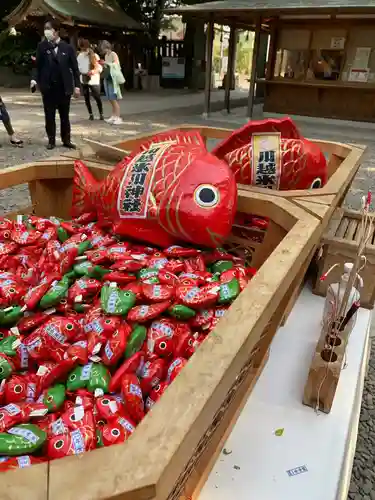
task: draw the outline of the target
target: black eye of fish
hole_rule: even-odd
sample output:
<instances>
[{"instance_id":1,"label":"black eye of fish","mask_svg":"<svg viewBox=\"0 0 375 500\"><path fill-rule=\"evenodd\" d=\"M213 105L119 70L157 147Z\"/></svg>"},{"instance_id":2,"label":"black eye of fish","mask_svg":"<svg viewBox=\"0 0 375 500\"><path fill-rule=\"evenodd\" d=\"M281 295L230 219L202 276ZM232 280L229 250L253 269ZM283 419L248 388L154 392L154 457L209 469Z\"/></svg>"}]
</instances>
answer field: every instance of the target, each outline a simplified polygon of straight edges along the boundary
<instances>
[{"instance_id":1,"label":"black eye of fish","mask_svg":"<svg viewBox=\"0 0 375 500\"><path fill-rule=\"evenodd\" d=\"M64 443L64 441L62 440L58 440L54 445L55 449L61 449L63 447Z\"/></svg>"},{"instance_id":2,"label":"black eye of fish","mask_svg":"<svg viewBox=\"0 0 375 500\"><path fill-rule=\"evenodd\" d=\"M215 194L213 190L209 188L203 188L199 193L199 199L204 203L211 203L213 202L215 198Z\"/></svg>"},{"instance_id":3,"label":"black eye of fish","mask_svg":"<svg viewBox=\"0 0 375 500\"><path fill-rule=\"evenodd\" d=\"M321 187L322 183L320 178L316 178L316 180L315 178L311 185L311 189L316 189Z\"/></svg>"},{"instance_id":4,"label":"black eye of fish","mask_svg":"<svg viewBox=\"0 0 375 500\"><path fill-rule=\"evenodd\" d=\"M196 203L200 206L209 208L210 207L214 207L219 201L219 193L216 187L209 184L201 184L196 190L194 195Z\"/></svg>"}]
</instances>

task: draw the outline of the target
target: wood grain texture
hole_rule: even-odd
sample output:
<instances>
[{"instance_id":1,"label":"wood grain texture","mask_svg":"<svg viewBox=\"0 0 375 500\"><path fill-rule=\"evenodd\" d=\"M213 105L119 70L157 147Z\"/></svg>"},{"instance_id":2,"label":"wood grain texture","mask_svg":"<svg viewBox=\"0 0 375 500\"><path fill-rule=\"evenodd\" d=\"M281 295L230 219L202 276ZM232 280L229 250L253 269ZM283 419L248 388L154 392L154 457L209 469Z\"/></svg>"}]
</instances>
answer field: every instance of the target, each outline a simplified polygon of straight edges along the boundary
<instances>
[{"instance_id":1,"label":"wood grain texture","mask_svg":"<svg viewBox=\"0 0 375 500\"><path fill-rule=\"evenodd\" d=\"M49 464L44 463L42 464L34 465L30 467L4 472L0 474L0 496L1 500L49 500L48 495L48 470Z\"/></svg>"}]
</instances>

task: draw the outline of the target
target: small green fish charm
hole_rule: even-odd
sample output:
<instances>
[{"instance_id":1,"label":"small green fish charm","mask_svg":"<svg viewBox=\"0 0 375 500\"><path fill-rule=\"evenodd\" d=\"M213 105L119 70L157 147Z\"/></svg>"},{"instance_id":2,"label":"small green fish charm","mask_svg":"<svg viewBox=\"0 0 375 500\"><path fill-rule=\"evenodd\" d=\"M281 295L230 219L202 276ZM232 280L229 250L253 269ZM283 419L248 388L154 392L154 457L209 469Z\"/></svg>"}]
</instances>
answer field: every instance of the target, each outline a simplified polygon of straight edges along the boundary
<instances>
[{"instance_id":1,"label":"small green fish charm","mask_svg":"<svg viewBox=\"0 0 375 500\"><path fill-rule=\"evenodd\" d=\"M21 424L11 428L6 432L0 433L0 455L16 456L33 453L42 447L47 438L47 434L36 425L30 424Z\"/></svg>"},{"instance_id":2,"label":"small green fish charm","mask_svg":"<svg viewBox=\"0 0 375 500\"><path fill-rule=\"evenodd\" d=\"M10 307L5 309L0 312L0 325L3 326L9 326L14 325L22 318L24 313L21 307L19 306L12 306Z\"/></svg>"},{"instance_id":3,"label":"small green fish charm","mask_svg":"<svg viewBox=\"0 0 375 500\"><path fill-rule=\"evenodd\" d=\"M68 291L70 283L69 279L66 275L59 281L55 281L45 295L41 299L39 304L42 309L47 309L52 307L58 304L60 300L64 299Z\"/></svg>"},{"instance_id":4,"label":"small green fish charm","mask_svg":"<svg viewBox=\"0 0 375 500\"><path fill-rule=\"evenodd\" d=\"M136 296L133 292L119 289L116 284L111 283L110 285L104 285L101 290L101 306L104 312L108 314L114 315L118 315L125 316L134 305L136 301Z\"/></svg>"},{"instance_id":5,"label":"small green fish charm","mask_svg":"<svg viewBox=\"0 0 375 500\"><path fill-rule=\"evenodd\" d=\"M146 339L147 334L147 330L144 326L135 324L133 329L128 339L125 352L125 358L128 359L133 355L140 350L143 344Z\"/></svg>"},{"instance_id":6,"label":"small green fish charm","mask_svg":"<svg viewBox=\"0 0 375 500\"><path fill-rule=\"evenodd\" d=\"M12 374L15 369L15 367L13 363L10 358L4 354L0 352L0 380L8 379Z\"/></svg>"},{"instance_id":7,"label":"small green fish charm","mask_svg":"<svg viewBox=\"0 0 375 500\"><path fill-rule=\"evenodd\" d=\"M0 342L0 353L2 353L6 355L11 357L16 355L16 349L14 345L14 344L18 339L18 337L14 335L10 335L12 336L7 337L1 341Z\"/></svg>"},{"instance_id":8,"label":"small green fish charm","mask_svg":"<svg viewBox=\"0 0 375 500\"><path fill-rule=\"evenodd\" d=\"M175 304L170 307L167 311L169 314L177 319L182 320L186 320L191 318L195 316L196 315L196 311L192 309L187 306L180 304Z\"/></svg>"},{"instance_id":9,"label":"small green fish charm","mask_svg":"<svg viewBox=\"0 0 375 500\"><path fill-rule=\"evenodd\" d=\"M43 404L48 408L49 412L53 412L58 410L63 404L65 400L65 386L62 384L56 384L49 388L45 393L43 399Z\"/></svg>"},{"instance_id":10,"label":"small green fish charm","mask_svg":"<svg viewBox=\"0 0 375 500\"><path fill-rule=\"evenodd\" d=\"M63 227L59 226L57 229L57 235L60 242L63 243L70 238L68 233Z\"/></svg>"},{"instance_id":11,"label":"small green fish charm","mask_svg":"<svg viewBox=\"0 0 375 500\"><path fill-rule=\"evenodd\" d=\"M91 362L83 366L77 366L70 374L67 381L67 391L75 391L78 389L87 388L89 391L94 393L96 389L101 389L105 394L108 390L110 379L110 374L107 368L103 364Z\"/></svg>"},{"instance_id":12,"label":"small green fish charm","mask_svg":"<svg viewBox=\"0 0 375 500\"><path fill-rule=\"evenodd\" d=\"M95 393L98 389L104 393L108 393L110 380L110 374L107 368L103 364L99 363L94 363L92 367L89 380L87 384L87 390L93 393Z\"/></svg>"},{"instance_id":13,"label":"small green fish charm","mask_svg":"<svg viewBox=\"0 0 375 500\"><path fill-rule=\"evenodd\" d=\"M147 281L147 283L159 283L158 275L159 271L157 268L142 268L138 273L138 278L143 282Z\"/></svg>"},{"instance_id":14,"label":"small green fish charm","mask_svg":"<svg viewBox=\"0 0 375 500\"><path fill-rule=\"evenodd\" d=\"M219 260L212 265L212 272L215 273L221 273L227 270L232 269L234 265L232 261L228 260L229 261L223 260Z\"/></svg>"},{"instance_id":15,"label":"small green fish charm","mask_svg":"<svg viewBox=\"0 0 375 500\"><path fill-rule=\"evenodd\" d=\"M219 296L218 303L220 304L224 304L229 303L235 300L235 298L239 295L240 291L240 286L239 281L235 278L232 279L232 280L226 283L222 283L220 286Z\"/></svg>"}]
</instances>

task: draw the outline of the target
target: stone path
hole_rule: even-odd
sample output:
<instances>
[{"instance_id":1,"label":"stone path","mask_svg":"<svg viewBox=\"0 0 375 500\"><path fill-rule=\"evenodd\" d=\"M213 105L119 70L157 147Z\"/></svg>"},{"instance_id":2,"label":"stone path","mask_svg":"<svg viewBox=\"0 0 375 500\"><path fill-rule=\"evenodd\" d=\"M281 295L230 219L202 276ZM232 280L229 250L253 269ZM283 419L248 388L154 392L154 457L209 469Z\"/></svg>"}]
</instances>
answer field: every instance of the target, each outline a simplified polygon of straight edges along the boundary
<instances>
[{"instance_id":1,"label":"stone path","mask_svg":"<svg viewBox=\"0 0 375 500\"><path fill-rule=\"evenodd\" d=\"M220 127L235 128L242 124L245 114L243 109L238 109L229 117L223 112L212 113L208 121L195 114L197 103L203 96L193 98L191 109L178 107L179 99L189 99L174 95L170 98L164 94L156 104L148 97L140 98L127 93L122 104L123 125L116 128L99 121L89 122L82 101L73 103L71 112L74 141L81 146L85 137L102 141L108 141L131 136L143 131L156 130L183 123L207 124ZM0 130L0 142L3 146L0 150L0 169L48 156L45 146L44 119L39 96L23 92L12 93L8 91L1 94L8 106L16 131L26 140L24 149L15 149L6 143L6 135ZM375 343L373 343L368 374L365 383L357 447L349 496L349 500L375 500ZM359 208L362 194L370 190L375 194L375 128L363 126L342 126L325 122L315 123L304 120L297 123L303 134L307 137L359 144L366 144L368 148L365 158L345 202L350 207ZM15 210L19 207L27 205L27 185L0 191L0 213ZM54 156L63 150L59 148L53 152ZM256 111L260 117L259 107Z\"/></svg>"}]
</instances>

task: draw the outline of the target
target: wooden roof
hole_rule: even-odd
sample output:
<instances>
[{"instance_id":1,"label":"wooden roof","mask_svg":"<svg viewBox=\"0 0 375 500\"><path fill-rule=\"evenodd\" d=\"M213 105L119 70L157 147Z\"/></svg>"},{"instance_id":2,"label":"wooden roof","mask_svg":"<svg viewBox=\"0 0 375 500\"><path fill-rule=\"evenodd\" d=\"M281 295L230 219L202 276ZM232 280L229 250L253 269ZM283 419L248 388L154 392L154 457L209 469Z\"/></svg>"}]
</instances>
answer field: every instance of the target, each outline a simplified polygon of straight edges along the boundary
<instances>
[{"instance_id":1,"label":"wooden roof","mask_svg":"<svg viewBox=\"0 0 375 500\"><path fill-rule=\"evenodd\" d=\"M101 26L135 30L142 29L140 25L125 13L119 6L115 0L22 0L20 3L4 20L11 25L16 25L25 20L27 16L34 15L38 16L43 15L49 15L54 17L65 23L72 24L76 22L84 22L89 24Z\"/></svg>"},{"instance_id":2,"label":"wooden roof","mask_svg":"<svg viewBox=\"0 0 375 500\"><path fill-rule=\"evenodd\" d=\"M249 22L258 16L267 17L271 17L283 15L297 15L312 16L320 14L344 14L353 15L375 13L375 0L265 0L261 1L247 0L222 0L190 5L181 6L177 8L165 10L169 14L178 14L186 16L198 17L206 20L213 19L217 21L229 20L245 22Z\"/></svg>"}]
</instances>

